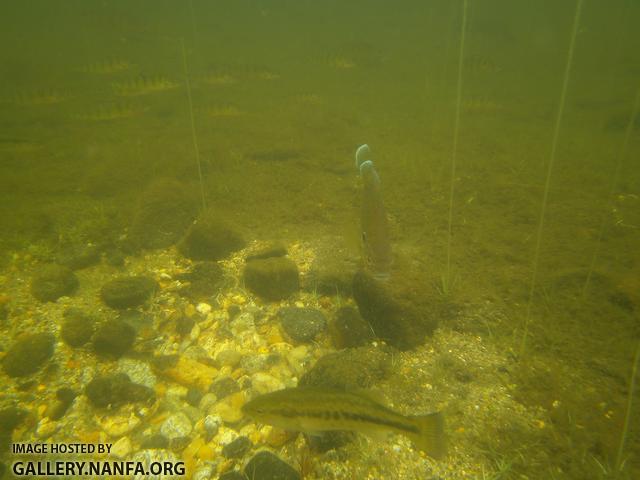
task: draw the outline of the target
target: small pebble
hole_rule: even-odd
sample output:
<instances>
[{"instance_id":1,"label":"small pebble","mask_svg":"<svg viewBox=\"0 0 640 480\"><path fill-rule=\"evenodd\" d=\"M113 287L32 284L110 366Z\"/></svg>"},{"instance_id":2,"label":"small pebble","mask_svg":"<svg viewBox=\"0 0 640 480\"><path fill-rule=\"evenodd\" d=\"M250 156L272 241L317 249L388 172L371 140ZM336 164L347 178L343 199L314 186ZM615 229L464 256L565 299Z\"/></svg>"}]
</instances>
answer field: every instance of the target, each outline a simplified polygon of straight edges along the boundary
<instances>
[{"instance_id":1,"label":"small pebble","mask_svg":"<svg viewBox=\"0 0 640 480\"><path fill-rule=\"evenodd\" d=\"M182 412L177 413L172 415L164 421L159 432L171 441L173 439L188 436L191 432L193 427L190 419Z\"/></svg>"},{"instance_id":2,"label":"small pebble","mask_svg":"<svg viewBox=\"0 0 640 480\"><path fill-rule=\"evenodd\" d=\"M196 307L197 311L204 316L208 315L212 310L212 306L206 303L199 303Z\"/></svg>"},{"instance_id":3,"label":"small pebble","mask_svg":"<svg viewBox=\"0 0 640 480\"><path fill-rule=\"evenodd\" d=\"M258 372L251 376L251 384L254 391L258 394L263 394L279 390L284 388L284 384L278 379L271 375L262 372Z\"/></svg>"},{"instance_id":4,"label":"small pebble","mask_svg":"<svg viewBox=\"0 0 640 480\"><path fill-rule=\"evenodd\" d=\"M132 450L132 446L131 441L127 436L122 437L113 444L110 452L113 456L117 458L122 459L126 457L130 454Z\"/></svg>"}]
</instances>

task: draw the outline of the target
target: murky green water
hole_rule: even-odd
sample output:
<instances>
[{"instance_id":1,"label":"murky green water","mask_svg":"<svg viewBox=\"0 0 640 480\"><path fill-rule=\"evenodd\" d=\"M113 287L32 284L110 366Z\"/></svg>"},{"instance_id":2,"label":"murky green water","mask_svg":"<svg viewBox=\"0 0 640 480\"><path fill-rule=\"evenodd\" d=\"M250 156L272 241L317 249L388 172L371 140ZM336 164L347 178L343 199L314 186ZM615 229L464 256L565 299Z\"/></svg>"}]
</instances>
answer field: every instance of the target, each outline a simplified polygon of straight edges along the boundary
<instances>
[{"instance_id":1,"label":"murky green water","mask_svg":"<svg viewBox=\"0 0 640 480\"><path fill-rule=\"evenodd\" d=\"M186 412L193 429L159 449L158 458L187 459L187 475L211 479L228 470L239 470L264 444L308 478L547 478L563 479L636 478L640 472L640 400L630 384L640 333L640 32L640 5L632 1L334 1L19 1L2 9L0 52L0 348L5 359L25 333L53 334L55 348L33 372L18 375L4 363L0 409L20 419L2 426L3 450L12 442L126 443L122 458L135 458L167 418ZM370 145L388 217L395 266L382 287L417 316L419 327L397 343L366 317L373 336L363 341L395 345L385 372L362 386L378 388L403 415L442 410L447 420L449 455L436 463L419 455L408 440L360 440L323 453L301 439L269 443L267 430L237 415L242 402L267 391L293 386L322 357L347 347L335 333L336 312L345 305L368 307L368 297L352 299L351 278L361 264L361 181L354 165L355 149L364 142ZM284 247L299 273L299 284L281 298L265 298L244 283L245 258L274 242ZM86 399L89 381L113 371L132 372L128 360L149 373L145 380L156 396L142 406L139 398L106 412ZM94 338L74 347L60 335L71 308L94 317L96 332L111 321L123 322L135 330L133 343L114 355L102 356ZM182 236L206 205L243 240L219 255L190 255ZM104 283L125 275L150 277L157 283L152 297L128 310L113 308L99 295ZM277 310L285 304L322 310L329 326L311 340L296 340L280 326ZM49 264L64 264L74 271L79 285L48 301L31 286ZM239 391L206 405L188 398L209 393L208 377L233 378ZM184 379L157 366L157 359L171 354L198 364ZM57 420L47 413L63 385L77 393L71 407ZM140 407L140 424L116 433L97 418L123 418ZM252 448L236 458L223 456L222 447L238 435L250 438ZM220 351L235 351L241 358L271 354L274 363L217 361ZM216 435L204 429L206 416L222 418ZM195 272L201 260L220 263ZM7 471L16 459L3 451ZM319 284L331 276L328 292Z\"/></svg>"}]
</instances>

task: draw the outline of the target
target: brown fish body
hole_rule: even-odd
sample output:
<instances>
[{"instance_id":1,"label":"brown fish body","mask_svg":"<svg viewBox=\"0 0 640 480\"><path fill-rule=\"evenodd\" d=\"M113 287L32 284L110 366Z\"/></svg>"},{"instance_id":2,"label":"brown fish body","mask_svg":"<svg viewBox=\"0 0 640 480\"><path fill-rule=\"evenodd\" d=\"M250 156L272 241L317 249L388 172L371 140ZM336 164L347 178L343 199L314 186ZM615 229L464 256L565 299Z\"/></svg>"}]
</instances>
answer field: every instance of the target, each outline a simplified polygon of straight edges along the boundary
<instances>
[{"instance_id":1,"label":"brown fish body","mask_svg":"<svg viewBox=\"0 0 640 480\"><path fill-rule=\"evenodd\" d=\"M374 436L382 432L392 432L402 434L410 438L418 448L434 458L441 458L445 453L444 421L441 413L437 412L419 416L404 416L382 405L362 394L337 390L303 387L286 389L259 396L247 403L243 408L243 412L258 421L287 430L300 431L307 433L314 433L326 431L354 431Z\"/></svg>"},{"instance_id":2,"label":"brown fish body","mask_svg":"<svg viewBox=\"0 0 640 480\"><path fill-rule=\"evenodd\" d=\"M392 253L388 221L382 195L380 180L371 158L371 152L367 144L359 146L356 152L356 167L359 171L362 181L362 194L361 217L362 240L365 265L377 279L384 280L388 278L391 269L392 259Z\"/></svg>"},{"instance_id":3,"label":"brown fish body","mask_svg":"<svg viewBox=\"0 0 640 480\"><path fill-rule=\"evenodd\" d=\"M388 276L391 268L392 260L392 253L387 214L384 205L379 178L372 164L365 162L362 166L361 171L363 186L362 192L361 221L364 254L367 267L375 275L382 277Z\"/></svg>"}]
</instances>

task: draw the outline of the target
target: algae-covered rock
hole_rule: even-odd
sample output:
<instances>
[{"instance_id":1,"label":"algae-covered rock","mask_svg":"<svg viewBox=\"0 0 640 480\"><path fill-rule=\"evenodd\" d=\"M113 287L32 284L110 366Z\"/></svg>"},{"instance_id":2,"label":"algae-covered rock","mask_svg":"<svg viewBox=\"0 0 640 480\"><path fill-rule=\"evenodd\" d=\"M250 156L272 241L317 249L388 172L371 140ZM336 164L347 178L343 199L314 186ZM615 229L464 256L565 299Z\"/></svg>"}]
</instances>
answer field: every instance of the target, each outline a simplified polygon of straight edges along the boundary
<instances>
[{"instance_id":1,"label":"algae-covered rock","mask_svg":"<svg viewBox=\"0 0 640 480\"><path fill-rule=\"evenodd\" d=\"M159 179L148 186L140 197L129 231L129 238L136 247L150 249L165 248L174 244L182 237L197 214L197 202L195 196L181 183L173 179Z\"/></svg>"},{"instance_id":2,"label":"algae-covered rock","mask_svg":"<svg viewBox=\"0 0 640 480\"><path fill-rule=\"evenodd\" d=\"M8 407L0 409L0 456L2 456L9 451L12 440L12 431L21 424L28 415L28 411L14 406L8 406ZM2 469L0 467L0 478L4 478Z\"/></svg>"},{"instance_id":3,"label":"algae-covered rock","mask_svg":"<svg viewBox=\"0 0 640 480\"><path fill-rule=\"evenodd\" d=\"M93 406L100 408L115 407L129 403L140 402L149 402L155 398L155 393L151 388L131 382L129 378L126 374L120 373L119 374L100 376L96 377L87 384L84 391L87 397Z\"/></svg>"},{"instance_id":4,"label":"algae-covered rock","mask_svg":"<svg viewBox=\"0 0 640 480\"><path fill-rule=\"evenodd\" d=\"M291 466L269 451L263 450L255 454L249 461L243 471L246 477L253 480L301 480L300 473Z\"/></svg>"},{"instance_id":5,"label":"algae-covered rock","mask_svg":"<svg viewBox=\"0 0 640 480\"><path fill-rule=\"evenodd\" d=\"M324 313L318 309L305 307L283 307L279 309L277 314L280 319L282 327L286 334L295 342L303 343L311 341L320 333L325 330L327 323Z\"/></svg>"},{"instance_id":6,"label":"algae-covered rock","mask_svg":"<svg viewBox=\"0 0 640 480\"><path fill-rule=\"evenodd\" d=\"M73 403L77 395L75 391L68 387L64 387L56 390L56 401L52 404L51 404L47 410L47 416L52 420L58 420L62 418Z\"/></svg>"},{"instance_id":7,"label":"algae-covered rock","mask_svg":"<svg viewBox=\"0 0 640 480\"><path fill-rule=\"evenodd\" d=\"M394 281L384 282L378 280L368 273L361 271L354 276L353 285L353 294L361 315L371 326L376 336L393 346L401 350L407 350L415 347L423 343L426 336L432 333L437 325L437 319L420 304L424 302L424 293L415 287L415 283L407 281L401 282L398 278Z\"/></svg>"},{"instance_id":8,"label":"algae-covered rock","mask_svg":"<svg viewBox=\"0 0 640 480\"><path fill-rule=\"evenodd\" d=\"M267 300L280 300L288 297L299 289L299 274L297 266L291 259L284 257L274 257L263 259L253 260L247 263L244 270L244 278L245 286L254 293Z\"/></svg>"},{"instance_id":9,"label":"algae-covered rock","mask_svg":"<svg viewBox=\"0 0 640 480\"><path fill-rule=\"evenodd\" d=\"M257 260L261 259L286 256L288 252L286 246L280 243L273 243L263 248L248 255L244 260L248 262L252 260Z\"/></svg>"},{"instance_id":10,"label":"algae-covered rock","mask_svg":"<svg viewBox=\"0 0 640 480\"><path fill-rule=\"evenodd\" d=\"M391 365L391 349L368 346L348 349L322 356L309 371L303 375L299 382L300 386L326 387L345 390L367 389L377 382L383 379L390 373Z\"/></svg>"},{"instance_id":11,"label":"algae-covered rock","mask_svg":"<svg viewBox=\"0 0 640 480\"><path fill-rule=\"evenodd\" d=\"M179 314L175 319L175 328L177 333L181 335L189 335L195 325L195 321L194 318L185 315Z\"/></svg>"},{"instance_id":12,"label":"algae-covered rock","mask_svg":"<svg viewBox=\"0 0 640 480\"><path fill-rule=\"evenodd\" d=\"M158 287L157 282L152 278L145 276L123 276L109 281L101 288L101 297L104 303L110 307L116 309L123 309L136 307L142 304L152 296Z\"/></svg>"},{"instance_id":13,"label":"algae-covered rock","mask_svg":"<svg viewBox=\"0 0 640 480\"><path fill-rule=\"evenodd\" d=\"M2 365L6 374L11 377L23 377L37 372L53 355L55 342L53 335L46 333L37 333L33 334L28 334L18 339L10 348L2 361Z\"/></svg>"},{"instance_id":14,"label":"algae-covered rock","mask_svg":"<svg viewBox=\"0 0 640 480\"><path fill-rule=\"evenodd\" d=\"M71 269L60 265L52 264L44 267L33 277L31 284L31 292L34 297L40 301L45 302L52 302L63 296L69 296L73 294L79 285L78 279Z\"/></svg>"},{"instance_id":15,"label":"algae-covered rock","mask_svg":"<svg viewBox=\"0 0 640 480\"><path fill-rule=\"evenodd\" d=\"M193 260L202 260L217 261L225 258L232 253L245 247L246 243L242 236L232 224L224 219L216 212L212 210L208 210L201 215L190 227L185 236L178 245L178 249L184 256Z\"/></svg>"},{"instance_id":16,"label":"algae-covered rock","mask_svg":"<svg viewBox=\"0 0 640 480\"><path fill-rule=\"evenodd\" d=\"M63 265L73 270L78 270L90 267L100 262L101 258L101 250L98 246L89 244L90 245L77 245L67 248L58 258L58 262Z\"/></svg>"},{"instance_id":17,"label":"algae-covered rock","mask_svg":"<svg viewBox=\"0 0 640 480\"><path fill-rule=\"evenodd\" d=\"M241 458L250 451L253 445L251 441L247 436L242 435L237 437L233 440L222 447L222 455L226 458Z\"/></svg>"},{"instance_id":18,"label":"algae-covered rock","mask_svg":"<svg viewBox=\"0 0 640 480\"><path fill-rule=\"evenodd\" d=\"M93 347L97 354L114 357L120 357L130 349L134 342L136 334L134 328L127 323L119 319L110 319L100 326L93 338Z\"/></svg>"},{"instance_id":19,"label":"algae-covered rock","mask_svg":"<svg viewBox=\"0 0 640 480\"><path fill-rule=\"evenodd\" d=\"M230 395L240 391L240 387L236 381L230 377L226 376L222 378L213 382L209 389L210 392L215 394L217 399L220 400Z\"/></svg>"},{"instance_id":20,"label":"algae-covered rock","mask_svg":"<svg viewBox=\"0 0 640 480\"><path fill-rule=\"evenodd\" d=\"M180 291L181 294L195 301L203 301L216 294L222 286L224 276L222 268L217 262L201 262L194 265L190 271L176 276L177 279L186 283Z\"/></svg>"},{"instance_id":21,"label":"algae-covered rock","mask_svg":"<svg viewBox=\"0 0 640 480\"><path fill-rule=\"evenodd\" d=\"M21 424L23 420L27 417L29 411L14 406L10 406L0 410L0 433L8 433L12 432L15 428Z\"/></svg>"},{"instance_id":22,"label":"algae-covered rock","mask_svg":"<svg viewBox=\"0 0 640 480\"><path fill-rule=\"evenodd\" d=\"M307 275L303 286L305 290L328 296L339 295L349 298L352 294L352 280L360 261L358 256L353 253L351 249L342 238L330 237L316 241L314 245L316 252L316 256Z\"/></svg>"},{"instance_id":23,"label":"algae-covered rock","mask_svg":"<svg viewBox=\"0 0 640 480\"><path fill-rule=\"evenodd\" d=\"M61 328L60 334L63 341L72 347L79 347L87 343L93 335L95 322L94 318L77 308L69 308L64 313L64 319Z\"/></svg>"},{"instance_id":24,"label":"algae-covered rock","mask_svg":"<svg viewBox=\"0 0 640 480\"><path fill-rule=\"evenodd\" d=\"M332 322L330 328L331 337L335 346L339 348L357 347L367 345L375 338L371 328L367 323L360 315L357 308L347 305L338 309Z\"/></svg>"}]
</instances>

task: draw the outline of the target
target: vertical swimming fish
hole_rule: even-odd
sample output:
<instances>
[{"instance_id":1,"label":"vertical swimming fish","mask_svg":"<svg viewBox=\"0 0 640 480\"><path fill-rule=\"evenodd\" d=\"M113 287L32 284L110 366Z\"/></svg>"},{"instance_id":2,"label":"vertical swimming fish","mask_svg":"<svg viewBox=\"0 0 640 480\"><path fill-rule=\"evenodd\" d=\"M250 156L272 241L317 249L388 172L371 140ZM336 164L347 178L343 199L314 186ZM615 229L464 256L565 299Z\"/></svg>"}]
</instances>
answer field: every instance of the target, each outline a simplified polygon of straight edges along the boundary
<instances>
[{"instance_id":1,"label":"vertical swimming fish","mask_svg":"<svg viewBox=\"0 0 640 480\"><path fill-rule=\"evenodd\" d=\"M355 163L362 180L362 191L361 224L364 258L366 266L378 280L385 280L389 277L392 261L392 253L387 216L382 197L381 184L378 174L370 157L371 153L369 146L365 143L356 150Z\"/></svg>"}]
</instances>

